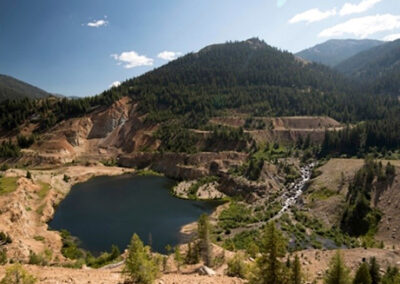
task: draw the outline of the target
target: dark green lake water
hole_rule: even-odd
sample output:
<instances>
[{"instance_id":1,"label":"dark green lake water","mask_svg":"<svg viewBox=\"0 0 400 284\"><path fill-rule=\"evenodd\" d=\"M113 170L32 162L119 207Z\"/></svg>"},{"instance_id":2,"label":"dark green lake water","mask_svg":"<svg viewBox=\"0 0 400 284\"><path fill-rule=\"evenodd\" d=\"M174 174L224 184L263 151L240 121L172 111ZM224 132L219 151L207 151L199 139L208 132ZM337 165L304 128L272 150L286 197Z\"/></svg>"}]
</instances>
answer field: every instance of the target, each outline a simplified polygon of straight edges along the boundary
<instances>
[{"instance_id":1,"label":"dark green lake water","mask_svg":"<svg viewBox=\"0 0 400 284\"><path fill-rule=\"evenodd\" d=\"M164 252L165 245L169 244L173 246L181 242L182 237L179 232L181 227L196 220L203 213L210 213L221 203L210 201L203 201L181 200L170 195L169 189L174 185L174 181L164 177L152 176L139 176L126 175L114 177L96 177L86 182L73 186L70 193L61 203L57 209L54 218L48 225L55 230L65 229L80 239L82 247L96 254L103 251L109 250L112 244L117 244L122 252L127 246L133 233L137 233L146 244L151 239L153 251Z\"/></svg>"}]
</instances>

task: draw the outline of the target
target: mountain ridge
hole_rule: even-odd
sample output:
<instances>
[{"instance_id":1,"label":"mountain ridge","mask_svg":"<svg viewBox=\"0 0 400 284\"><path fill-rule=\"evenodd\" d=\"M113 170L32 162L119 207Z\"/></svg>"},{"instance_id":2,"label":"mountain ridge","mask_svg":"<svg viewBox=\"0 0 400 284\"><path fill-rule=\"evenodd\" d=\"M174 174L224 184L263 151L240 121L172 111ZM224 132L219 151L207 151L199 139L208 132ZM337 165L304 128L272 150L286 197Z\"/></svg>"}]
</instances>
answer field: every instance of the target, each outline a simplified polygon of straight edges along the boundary
<instances>
[{"instance_id":1,"label":"mountain ridge","mask_svg":"<svg viewBox=\"0 0 400 284\"><path fill-rule=\"evenodd\" d=\"M309 48L303 50L294 54L299 57L309 61L318 63L333 67L339 64L345 60L365 50L384 44L384 42L382 41L367 39L363 40L347 39L342 40L340 39L332 39L325 42L321 43Z\"/></svg>"},{"instance_id":2,"label":"mountain ridge","mask_svg":"<svg viewBox=\"0 0 400 284\"><path fill-rule=\"evenodd\" d=\"M13 77L8 75L0 74L0 101L11 99L33 98L34 99L43 98L48 97L53 95L35 86Z\"/></svg>"}]
</instances>

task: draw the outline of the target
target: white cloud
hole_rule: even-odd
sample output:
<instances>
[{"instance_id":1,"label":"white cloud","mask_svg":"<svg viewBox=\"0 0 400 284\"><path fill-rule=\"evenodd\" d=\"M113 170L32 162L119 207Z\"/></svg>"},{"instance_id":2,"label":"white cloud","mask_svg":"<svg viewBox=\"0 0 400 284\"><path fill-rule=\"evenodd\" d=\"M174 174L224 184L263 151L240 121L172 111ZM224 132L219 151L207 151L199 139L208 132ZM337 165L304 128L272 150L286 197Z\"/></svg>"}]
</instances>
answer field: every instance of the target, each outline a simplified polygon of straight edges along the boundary
<instances>
[{"instance_id":1,"label":"white cloud","mask_svg":"<svg viewBox=\"0 0 400 284\"><path fill-rule=\"evenodd\" d=\"M400 33L396 33L398 34L392 34L388 35L383 38L384 41L393 41L399 39L400 39Z\"/></svg>"},{"instance_id":2,"label":"white cloud","mask_svg":"<svg viewBox=\"0 0 400 284\"><path fill-rule=\"evenodd\" d=\"M87 26L91 27L95 27L97 28L99 27L108 25L108 21L106 20L107 16L104 16L104 19L99 20L95 20L91 22L87 23Z\"/></svg>"},{"instance_id":3,"label":"white cloud","mask_svg":"<svg viewBox=\"0 0 400 284\"><path fill-rule=\"evenodd\" d=\"M332 16L336 15L336 8L331 10L323 11L320 10L316 8L305 11L305 12L296 15L288 21L290 22L288 23L295 24L293 23L304 22L311 23L323 20Z\"/></svg>"},{"instance_id":4,"label":"white cloud","mask_svg":"<svg viewBox=\"0 0 400 284\"><path fill-rule=\"evenodd\" d=\"M322 37L332 37L339 36L350 35L362 38L366 38L370 35L380 32L394 30L392 29L400 28L400 16L388 14L383 15L367 16L358 18L354 18L349 20L345 22L324 30L317 36Z\"/></svg>"},{"instance_id":5,"label":"white cloud","mask_svg":"<svg viewBox=\"0 0 400 284\"><path fill-rule=\"evenodd\" d=\"M120 86L121 84L121 82L119 81L114 81L109 87L109 88L116 87Z\"/></svg>"},{"instance_id":6,"label":"white cloud","mask_svg":"<svg viewBox=\"0 0 400 284\"><path fill-rule=\"evenodd\" d=\"M181 55L183 54L180 52L166 51L162 51L164 52L160 52L157 56L158 58L169 61L175 59Z\"/></svg>"},{"instance_id":7,"label":"white cloud","mask_svg":"<svg viewBox=\"0 0 400 284\"><path fill-rule=\"evenodd\" d=\"M341 16L364 12L370 9L376 4L382 1L383 0L362 0L359 4L345 3L340 11L340 14Z\"/></svg>"},{"instance_id":8,"label":"white cloud","mask_svg":"<svg viewBox=\"0 0 400 284\"><path fill-rule=\"evenodd\" d=\"M119 65L124 64L124 68L128 68L127 69L135 67L144 66L149 66L153 65L153 61L155 61L151 58L149 58L144 55L140 55L134 51L126 51L128 52L123 52L120 54L111 54L111 57L115 59L118 63L117 64Z\"/></svg>"}]
</instances>

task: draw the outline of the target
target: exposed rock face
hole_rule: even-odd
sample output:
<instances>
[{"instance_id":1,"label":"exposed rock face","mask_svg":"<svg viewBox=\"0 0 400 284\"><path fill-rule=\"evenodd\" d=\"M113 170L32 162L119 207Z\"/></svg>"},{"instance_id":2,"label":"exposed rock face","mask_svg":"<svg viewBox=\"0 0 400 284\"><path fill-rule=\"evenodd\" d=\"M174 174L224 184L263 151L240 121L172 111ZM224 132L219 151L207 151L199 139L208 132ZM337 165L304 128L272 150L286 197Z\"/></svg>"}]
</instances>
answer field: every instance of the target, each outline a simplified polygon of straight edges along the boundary
<instances>
[{"instance_id":1,"label":"exposed rock face","mask_svg":"<svg viewBox=\"0 0 400 284\"><path fill-rule=\"evenodd\" d=\"M247 154L235 152L230 152L210 153L206 152L189 155L191 154L177 153L134 153L120 156L119 160L119 164L126 167L135 167L140 168L149 167L156 171L161 172L170 177L180 179L197 179L209 175L213 175L225 172L231 167L240 165L246 160ZM215 167L216 163L219 167Z\"/></svg>"},{"instance_id":2,"label":"exposed rock face","mask_svg":"<svg viewBox=\"0 0 400 284\"><path fill-rule=\"evenodd\" d=\"M76 118L72 118L61 122L45 133L41 138L39 142L30 148L31 153L25 153L24 159L34 164L44 163L55 164L62 164L76 159L91 160L105 160L114 158L121 153L129 153L133 151L140 151L144 149L151 150L157 149L160 143L152 135L157 126L150 126L145 124L136 110L136 105L132 103L129 98L125 97L106 108L99 108L86 115Z\"/></svg>"},{"instance_id":3,"label":"exposed rock face","mask_svg":"<svg viewBox=\"0 0 400 284\"><path fill-rule=\"evenodd\" d=\"M6 246L8 258L23 261L28 261L30 250L36 253L40 253L47 249L51 249L60 259L64 258L60 255L61 245L61 239L57 232L47 231L47 225L44 221L50 219L54 211L51 205L53 201L60 197L56 191L49 192L48 196L42 202L36 193L40 190L40 187L27 178L19 178L17 188L14 192L0 197L0 201L2 212L0 216L0 230L10 236L12 243ZM37 214L38 208L44 204L41 217ZM35 236L43 237L43 241L36 241Z\"/></svg>"},{"instance_id":4,"label":"exposed rock face","mask_svg":"<svg viewBox=\"0 0 400 284\"><path fill-rule=\"evenodd\" d=\"M260 196L265 196L272 188L267 183L263 183L251 182L246 179L242 177L236 177L228 175L223 175L221 179L220 186L219 184L218 190L229 196L235 196L240 195L250 197L254 193Z\"/></svg>"}]
</instances>

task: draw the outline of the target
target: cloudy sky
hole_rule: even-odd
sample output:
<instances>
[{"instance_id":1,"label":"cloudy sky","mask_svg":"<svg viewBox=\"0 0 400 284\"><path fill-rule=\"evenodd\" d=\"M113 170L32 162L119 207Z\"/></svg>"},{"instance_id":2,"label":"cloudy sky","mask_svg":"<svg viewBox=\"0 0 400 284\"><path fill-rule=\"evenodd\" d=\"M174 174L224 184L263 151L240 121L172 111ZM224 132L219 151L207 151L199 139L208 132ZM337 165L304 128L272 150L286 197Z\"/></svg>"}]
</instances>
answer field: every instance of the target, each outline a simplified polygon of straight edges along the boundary
<instances>
[{"instance_id":1,"label":"cloudy sky","mask_svg":"<svg viewBox=\"0 0 400 284\"><path fill-rule=\"evenodd\" d=\"M230 40L242 40L256 36L279 48L295 52L332 38L369 38L385 40L393 40L400 37L400 0L246 0L148 0L144 1L128 0L111 1L107 0L0 0L0 73L10 75L38 86L50 92L78 96L94 95L124 80L141 74L189 52L196 51L209 44L223 42Z\"/></svg>"}]
</instances>

